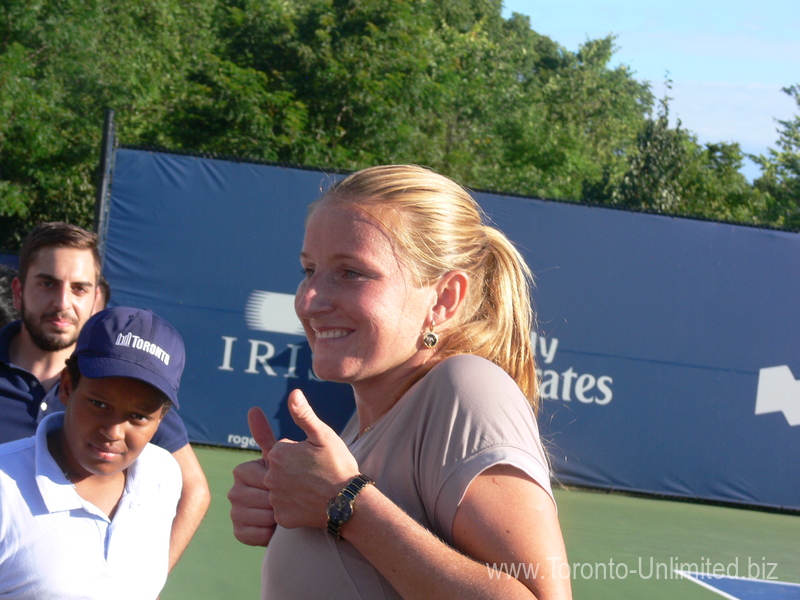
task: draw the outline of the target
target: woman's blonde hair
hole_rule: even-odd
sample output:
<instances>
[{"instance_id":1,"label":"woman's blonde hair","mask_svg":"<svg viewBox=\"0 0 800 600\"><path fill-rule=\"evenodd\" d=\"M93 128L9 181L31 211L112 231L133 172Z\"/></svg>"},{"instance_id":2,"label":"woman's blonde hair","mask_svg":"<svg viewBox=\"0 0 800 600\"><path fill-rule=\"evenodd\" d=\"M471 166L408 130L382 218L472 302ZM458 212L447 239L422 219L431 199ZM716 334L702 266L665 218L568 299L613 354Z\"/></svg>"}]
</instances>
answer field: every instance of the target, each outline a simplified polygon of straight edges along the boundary
<instances>
[{"instance_id":1,"label":"woman's blonde hair","mask_svg":"<svg viewBox=\"0 0 800 600\"><path fill-rule=\"evenodd\" d=\"M490 360L505 370L515 381L537 410L538 404L537 378L530 334L534 320L530 297L532 275L522 256L502 232L486 223L486 217L477 203L463 187L446 177L421 167L409 165L389 165L369 168L356 172L335 184L309 209L309 213L322 202L344 202L358 207L380 222L397 244L402 258L416 275L420 284L429 284L452 270L464 270L469 278L467 297L458 313L440 333L440 340L436 350L442 358L458 354L474 354Z\"/></svg>"}]
</instances>

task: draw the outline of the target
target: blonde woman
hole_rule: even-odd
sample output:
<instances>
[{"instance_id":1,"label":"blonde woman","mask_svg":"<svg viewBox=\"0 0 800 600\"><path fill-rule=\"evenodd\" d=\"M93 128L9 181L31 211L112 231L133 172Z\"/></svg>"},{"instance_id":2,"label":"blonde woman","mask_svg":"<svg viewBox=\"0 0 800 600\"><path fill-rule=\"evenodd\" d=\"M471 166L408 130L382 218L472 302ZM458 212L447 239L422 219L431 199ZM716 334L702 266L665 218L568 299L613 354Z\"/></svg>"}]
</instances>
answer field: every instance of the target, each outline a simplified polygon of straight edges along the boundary
<instances>
[{"instance_id":1,"label":"blonde woman","mask_svg":"<svg viewBox=\"0 0 800 600\"><path fill-rule=\"evenodd\" d=\"M547 461L539 439L535 416L538 393L531 345L530 273L519 253L501 232L485 224L479 206L461 186L442 176L417 166L383 166L361 170L335 185L310 207L300 261L305 275L297 290L295 307L312 348L314 373L322 379L351 384L356 400L356 413L340 436L318 419L298 389L289 396L289 412L308 437L304 442L275 441L265 417L257 408L250 411L251 430L264 451L263 459L238 466L230 496L235 537L244 543L267 546L262 573L262 598L571 598L566 555L551 489Z\"/></svg>"}]
</instances>

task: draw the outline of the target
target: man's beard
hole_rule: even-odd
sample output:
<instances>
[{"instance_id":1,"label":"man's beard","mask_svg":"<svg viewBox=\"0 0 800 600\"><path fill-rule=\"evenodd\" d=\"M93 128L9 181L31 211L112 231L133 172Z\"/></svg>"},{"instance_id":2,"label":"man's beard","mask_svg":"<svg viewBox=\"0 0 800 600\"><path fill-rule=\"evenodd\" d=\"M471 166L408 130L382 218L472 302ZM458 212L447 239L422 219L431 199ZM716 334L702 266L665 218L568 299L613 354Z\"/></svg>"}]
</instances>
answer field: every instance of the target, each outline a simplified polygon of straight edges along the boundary
<instances>
[{"instance_id":1,"label":"man's beard","mask_svg":"<svg viewBox=\"0 0 800 600\"><path fill-rule=\"evenodd\" d=\"M76 343L79 331L76 326L76 330L72 336L66 337L53 333L46 333L43 328L42 321L61 314L57 311L42 315L39 319L27 312L23 301L21 307L22 318L23 324L30 336L34 344L41 350L47 352L56 352L68 348ZM68 317L68 319L78 326L74 319Z\"/></svg>"}]
</instances>

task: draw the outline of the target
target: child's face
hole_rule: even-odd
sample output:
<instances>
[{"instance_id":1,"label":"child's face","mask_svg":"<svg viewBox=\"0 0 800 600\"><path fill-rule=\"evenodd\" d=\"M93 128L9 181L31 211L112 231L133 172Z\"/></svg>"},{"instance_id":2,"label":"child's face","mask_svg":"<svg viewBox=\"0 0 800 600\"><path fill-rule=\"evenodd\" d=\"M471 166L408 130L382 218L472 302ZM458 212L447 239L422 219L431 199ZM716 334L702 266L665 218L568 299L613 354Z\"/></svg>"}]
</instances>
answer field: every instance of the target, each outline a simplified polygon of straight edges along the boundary
<instances>
[{"instance_id":1,"label":"child's face","mask_svg":"<svg viewBox=\"0 0 800 600\"><path fill-rule=\"evenodd\" d=\"M61 380L60 397L66 408L64 426L65 452L70 469L75 471L74 475L84 477L92 475L111 476L125 469L133 463L154 435L162 417L163 396L153 387L136 379L117 377L93 379L82 376L76 388L72 386L70 378L65 369Z\"/></svg>"}]
</instances>

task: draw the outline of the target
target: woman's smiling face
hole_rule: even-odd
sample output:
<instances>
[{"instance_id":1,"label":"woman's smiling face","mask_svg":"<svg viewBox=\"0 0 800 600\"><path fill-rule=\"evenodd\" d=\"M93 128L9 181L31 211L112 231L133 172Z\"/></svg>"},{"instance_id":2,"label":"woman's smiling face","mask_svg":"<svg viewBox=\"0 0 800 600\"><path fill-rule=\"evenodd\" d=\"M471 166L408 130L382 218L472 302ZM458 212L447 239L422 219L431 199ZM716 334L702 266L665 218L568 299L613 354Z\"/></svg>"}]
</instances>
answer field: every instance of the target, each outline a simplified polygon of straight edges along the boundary
<instances>
[{"instance_id":1,"label":"woman's smiling face","mask_svg":"<svg viewBox=\"0 0 800 600\"><path fill-rule=\"evenodd\" d=\"M421 344L421 336L437 297L433 285L420 286L409 268L400 260L387 232L375 219L352 205L333 201L324 201L316 207L308 219L301 258L305 278L298 287L295 303L296 312L303 325L313 353L313 367L316 375L322 379L352 384L358 389L358 385L391 385L414 371L431 356Z\"/></svg>"}]
</instances>

